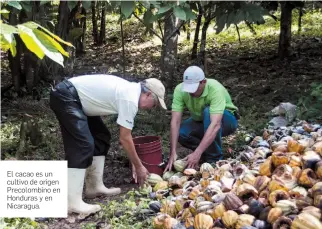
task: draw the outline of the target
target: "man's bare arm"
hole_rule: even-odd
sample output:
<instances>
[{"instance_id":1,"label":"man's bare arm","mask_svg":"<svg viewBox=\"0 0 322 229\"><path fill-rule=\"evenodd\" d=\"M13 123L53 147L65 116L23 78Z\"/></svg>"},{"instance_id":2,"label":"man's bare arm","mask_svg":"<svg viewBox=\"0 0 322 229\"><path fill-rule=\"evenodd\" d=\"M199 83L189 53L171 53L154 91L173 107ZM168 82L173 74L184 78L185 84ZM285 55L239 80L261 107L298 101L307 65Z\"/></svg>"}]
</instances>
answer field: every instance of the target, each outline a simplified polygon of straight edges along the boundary
<instances>
[{"instance_id":1,"label":"man's bare arm","mask_svg":"<svg viewBox=\"0 0 322 229\"><path fill-rule=\"evenodd\" d=\"M179 130L182 116L182 112L174 112L173 110L172 115L171 123L170 138L170 148L171 154L176 152L177 143L179 134Z\"/></svg>"},{"instance_id":2,"label":"man's bare arm","mask_svg":"<svg viewBox=\"0 0 322 229\"><path fill-rule=\"evenodd\" d=\"M170 131L170 151L169 160L167 165L164 171L171 170L173 164L176 159L176 150L179 133L180 124L181 122L182 112L174 112L173 110L172 115Z\"/></svg>"}]
</instances>

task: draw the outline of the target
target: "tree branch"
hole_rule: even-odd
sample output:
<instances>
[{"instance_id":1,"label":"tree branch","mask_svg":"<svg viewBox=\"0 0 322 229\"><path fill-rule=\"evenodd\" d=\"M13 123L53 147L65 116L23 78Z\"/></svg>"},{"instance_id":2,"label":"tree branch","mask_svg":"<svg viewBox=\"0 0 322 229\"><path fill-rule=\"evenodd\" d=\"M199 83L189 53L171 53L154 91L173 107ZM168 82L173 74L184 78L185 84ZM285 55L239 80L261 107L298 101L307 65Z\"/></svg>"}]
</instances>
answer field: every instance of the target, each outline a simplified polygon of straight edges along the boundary
<instances>
[{"instance_id":1,"label":"tree branch","mask_svg":"<svg viewBox=\"0 0 322 229\"><path fill-rule=\"evenodd\" d=\"M147 28L155 35L162 41L163 41L163 40L162 36L161 38L160 35L157 34L152 28ZM145 25L145 24L136 14L132 13L139 21Z\"/></svg>"},{"instance_id":2,"label":"tree branch","mask_svg":"<svg viewBox=\"0 0 322 229\"><path fill-rule=\"evenodd\" d=\"M159 20L158 21L158 25L161 33L162 39L163 41L164 37L162 30L161 24Z\"/></svg>"},{"instance_id":3,"label":"tree branch","mask_svg":"<svg viewBox=\"0 0 322 229\"><path fill-rule=\"evenodd\" d=\"M239 29L237 24L235 24L235 26L237 31L240 44L241 44L241 41Z\"/></svg>"}]
</instances>

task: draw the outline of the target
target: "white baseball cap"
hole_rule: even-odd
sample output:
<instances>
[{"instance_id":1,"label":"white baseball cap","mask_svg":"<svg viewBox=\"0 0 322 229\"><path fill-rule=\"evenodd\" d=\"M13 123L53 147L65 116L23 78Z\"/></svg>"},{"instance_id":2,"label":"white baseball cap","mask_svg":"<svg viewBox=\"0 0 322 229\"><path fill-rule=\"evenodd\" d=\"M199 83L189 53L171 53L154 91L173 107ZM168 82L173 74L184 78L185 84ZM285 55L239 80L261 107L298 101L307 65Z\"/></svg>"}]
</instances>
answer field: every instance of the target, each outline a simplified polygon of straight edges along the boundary
<instances>
[{"instance_id":1,"label":"white baseball cap","mask_svg":"<svg viewBox=\"0 0 322 229\"><path fill-rule=\"evenodd\" d=\"M155 78L150 78L145 80L145 86L152 92L157 96L161 106L163 109L167 110L167 108L164 100L165 94L165 88L161 81Z\"/></svg>"},{"instance_id":2,"label":"white baseball cap","mask_svg":"<svg viewBox=\"0 0 322 229\"><path fill-rule=\"evenodd\" d=\"M193 93L197 91L200 81L204 80L205 79L205 75L203 71L200 67L194 66L189 66L185 71L183 75L183 84L182 91L188 92L189 93Z\"/></svg>"}]
</instances>

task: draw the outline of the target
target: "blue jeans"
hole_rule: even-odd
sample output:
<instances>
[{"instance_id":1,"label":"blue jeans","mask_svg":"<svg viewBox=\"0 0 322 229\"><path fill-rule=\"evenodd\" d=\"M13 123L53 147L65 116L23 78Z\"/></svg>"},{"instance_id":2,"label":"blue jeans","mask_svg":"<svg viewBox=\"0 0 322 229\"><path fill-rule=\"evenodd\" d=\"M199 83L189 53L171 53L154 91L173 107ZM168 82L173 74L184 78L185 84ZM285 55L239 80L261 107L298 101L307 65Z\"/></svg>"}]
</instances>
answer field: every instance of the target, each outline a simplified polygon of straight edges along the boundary
<instances>
[{"instance_id":1,"label":"blue jeans","mask_svg":"<svg viewBox=\"0 0 322 229\"><path fill-rule=\"evenodd\" d=\"M182 123L180 127L179 134L179 143L183 146L192 150L195 150L199 145L203 137L211 122L210 117L209 106L204 109L203 114L203 122L194 121L192 118L189 118ZM201 162L205 162L212 163L222 159L223 158L222 147L222 140L221 138L229 135L235 132L238 126L238 122L236 118L233 114L226 110L225 109L221 123L221 127L218 132L213 142L203 153L201 158Z\"/></svg>"}]
</instances>

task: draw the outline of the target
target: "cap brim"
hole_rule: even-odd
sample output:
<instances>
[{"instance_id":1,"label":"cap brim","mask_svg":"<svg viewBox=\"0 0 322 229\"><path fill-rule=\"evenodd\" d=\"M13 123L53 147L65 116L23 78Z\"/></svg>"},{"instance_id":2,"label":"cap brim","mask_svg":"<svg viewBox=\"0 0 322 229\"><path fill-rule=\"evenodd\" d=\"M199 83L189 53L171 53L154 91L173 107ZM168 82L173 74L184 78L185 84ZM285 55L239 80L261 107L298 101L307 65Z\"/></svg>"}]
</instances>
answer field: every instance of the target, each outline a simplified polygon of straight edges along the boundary
<instances>
[{"instance_id":1,"label":"cap brim","mask_svg":"<svg viewBox=\"0 0 322 229\"><path fill-rule=\"evenodd\" d=\"M159 98L158 99L162 108L166 110L167 110L166 104L165 103L163 99Z\"/></svg>"},{"instance_id":2,"label":"cap brim","mask_svg":"<svg viewBox=\"0 0 322 229\"><path fill-rule=\"evenodd\" d=\"M199 83L189 84L187 84L183 83L182 91L190 93L195 93L197 90L199 86Z\"/></svg>"}]
</instances>

